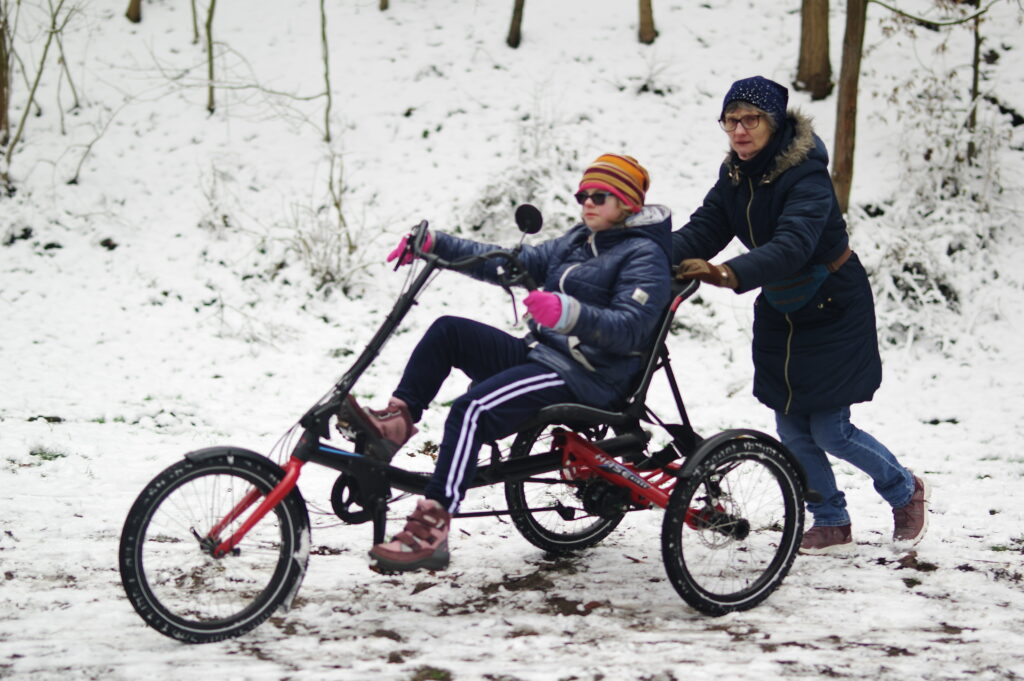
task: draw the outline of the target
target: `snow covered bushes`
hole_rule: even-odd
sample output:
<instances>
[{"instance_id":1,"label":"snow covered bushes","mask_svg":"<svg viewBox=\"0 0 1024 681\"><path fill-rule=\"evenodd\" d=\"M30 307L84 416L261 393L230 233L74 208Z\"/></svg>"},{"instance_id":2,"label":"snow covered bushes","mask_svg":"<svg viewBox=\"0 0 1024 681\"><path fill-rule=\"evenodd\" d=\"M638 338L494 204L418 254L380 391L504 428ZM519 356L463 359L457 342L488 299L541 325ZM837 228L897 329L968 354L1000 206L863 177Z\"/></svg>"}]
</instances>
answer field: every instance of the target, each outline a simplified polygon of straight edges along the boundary
<instances>
[{"instance_id":1,"label":"snow covered bushes","mask_svg":"<svg viewBox=\"0 0 1024 681\"><path fill-rule=\"evenodd\" d=\"M963 319L986 313L984 298L977 295L1001 274L993 269L992 251L1015 219L1005 193L1003 176L1015 131L1009 118L984 99L972 103L956 74L918 70L893 90L890 100L899 128L899 180L889 200L880 205L851 208L851 227L856 233L870 231L870 237L857 239L860 245L875 249L865 256L878 300L879 326L883 338L895 344L923 338L944 348L963 339L971 330ZM972 132L967 124L972 106L977 106L977 122Z\"/></svg>"},{"instance_id":2,"label":"snow covered bushes","mask_svg":"<svg viewBox=\"0 0 1024 681\"><path fill-rule=\"evenodd\" d=\"M576 183L585 163L591 159L580 159L575 145L568 139L568 126L538 105L533 113L524 114L516 128L515 141L508 160L483 186L465 210L462 224L472 238L507 242L515 208L522 203L534 203L543 210L546 225L556 225L559 230L567 229L579 216L579 210L571 198L576 190ZM551 230L545 230L546 238L551 238Z\"/></svg>"}]
</instances>

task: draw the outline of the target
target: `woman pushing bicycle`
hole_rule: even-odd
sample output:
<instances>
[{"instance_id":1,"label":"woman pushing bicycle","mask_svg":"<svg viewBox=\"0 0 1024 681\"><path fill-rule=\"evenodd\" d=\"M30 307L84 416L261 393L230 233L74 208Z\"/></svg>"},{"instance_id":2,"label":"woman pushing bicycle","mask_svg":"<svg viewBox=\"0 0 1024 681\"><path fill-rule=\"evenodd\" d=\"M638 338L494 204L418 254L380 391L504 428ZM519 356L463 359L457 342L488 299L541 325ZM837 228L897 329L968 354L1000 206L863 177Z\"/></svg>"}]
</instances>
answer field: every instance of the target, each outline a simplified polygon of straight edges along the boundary
<instances>
[{"instance_id":1,"label":"woman pushing bicycle","mask_svg":"<svg viewBox=\"0 0 1024 681\"><path fill-rule=\"evenodd\" d=\"M364 409L350 396L340 410L338 420L367 434L370 452L388 460L417 431L415 426L453 368L469 376L473 386L453 403L445 423L437 464L424 495L401 532L369 551L378 568L388 571L443 569L449 562L448 538L451 515L458 509L473 478L480 444L513 434L544 406L571 401L608 409L621 403L641 368L641 359L670 297L671 214L667 208L643 203L650 183L647 171L631 156L604 153L585 170L575 197L582 208L582 221L564 234L535 246L524 246L519 256L529 275L543 287L525 296L530 332L522 338L472 320L448 315L435 320L413 351L397 388L383 410ZM494 247L434 231L427 238L424 249L449 260L491 251ZM500 283L498 264L487 260L466 274L491 283ZM405 265L413 261L405 237L387 259Z\"/></svg>"},{"instance_id":2,"label":"woman pushing bicycle","mask_svg":"<svg viewBox=\"0 0 1024 681\"><path fill-rule=\"evenodd\" d=\"M850 405L871 400L881 382L882 368L877 339L873 299L866 271L849 245L849 238L827 168L828 156L808 117L788 107L788 89L773 81L757 76L734 82L723 101L719 122L729 139L730 152L720 167L718 180L687 224L674 234L674 262L680 263L676 275L741 292L762 289L755 302L753 329L754 396L774 411L779 437L804 468L809 486L822 497L807 504L815 525L802 537L801 554L844 553L853 546L850 517L827 455L844 460L871 476L876 491L893 508L893 541L908 547L922 539L927 525L928 484L905 467L886 446L850 422ZM718 265L707 262L737 237L749 251Z\"/></svg>"}]
</instances>

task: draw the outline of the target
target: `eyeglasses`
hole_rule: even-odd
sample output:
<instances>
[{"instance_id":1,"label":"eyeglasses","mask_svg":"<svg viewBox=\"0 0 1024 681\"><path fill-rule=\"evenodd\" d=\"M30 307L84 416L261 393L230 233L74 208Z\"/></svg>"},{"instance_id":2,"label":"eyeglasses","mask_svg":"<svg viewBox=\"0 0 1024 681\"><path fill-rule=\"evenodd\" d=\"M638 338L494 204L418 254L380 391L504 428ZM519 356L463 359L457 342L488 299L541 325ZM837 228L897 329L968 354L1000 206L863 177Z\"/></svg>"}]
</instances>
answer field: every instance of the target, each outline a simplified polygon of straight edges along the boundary
<instances>
[{"instance_id":1,"label":"eyeglasses","mask_svg":"<svg viewBox=\"0 0 1024 681\"><path fill-rule=\"evenodd\" d=\"M727 132L731 132L735 130L738 124L742 126L746 130L751 130L756 129L759 125L762 115L758 114L748 114L740 117L726 116L719 120L722 129Z\"/></svg>"},{"instance_id":2,"label":"eyeglasses","mask_svg":"<svg viewBox=\"0 0 1024 681\"><path fill-rule=\"evenodd\" d=\"M588 193L581 191L573 195L578 204L582 206L589 199L597 206L603 205L608 197L613 196L614 195L610 192L595 191L597 192Z\"/></svg>"}]
</instances>

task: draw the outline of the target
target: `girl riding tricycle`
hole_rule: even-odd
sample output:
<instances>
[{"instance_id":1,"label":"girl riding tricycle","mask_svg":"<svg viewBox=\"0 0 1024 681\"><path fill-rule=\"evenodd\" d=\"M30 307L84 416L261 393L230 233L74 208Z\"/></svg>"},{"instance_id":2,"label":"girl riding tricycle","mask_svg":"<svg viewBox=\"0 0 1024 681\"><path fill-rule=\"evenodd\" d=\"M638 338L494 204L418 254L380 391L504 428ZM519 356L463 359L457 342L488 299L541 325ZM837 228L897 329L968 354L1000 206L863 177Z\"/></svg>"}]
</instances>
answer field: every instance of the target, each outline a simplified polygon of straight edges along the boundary
<instances>
[{"instance_id":1,"label":"girl riding tricycle","mask_svg":"<svg viewBox=\"0 0 1024 681\"><path fill-rule=\"evenodd\" d=\"M448 535L452 519L481 513L459 514L460 505L470 488L503 483L508 509L487 513L508 515L525 539L548 552L564 553L592 546L611 533L628 511L663 507L662 552L668 576L681 597L703 613L716 614L753 607L777 588L795 557L802 531L804 487L799 467L774 439L752 430L727 431L702 440L690 426L664 343L676 309L698 286L673 282L669 266L671 220L667 208L643 204L650 178L633 157L604 154L585 170L576 198L582 207L582 223L560 236L537 245L505 250L431 231L424 222L412 230L388 259L417 269L369 345L331 391L298 421L296 443L283 467L257 453L229 446L194 451L156 477L141 493L124 524L120 553L121 575L128 597L145 621L167 635L188 642L214 641L246 632L291 602L301 583L310 549L308 512L296 481L307 462L339 471L331 496L332 509L345 523L373 522L372 567L387 572L445 568L449 563ZM351 390L434 274L450 268L506 287L525 286L530 331L524 339L464 318L442 317L431 326L411 355L402 378L384 410L367 409L356 403ZM454 367L474 382L450 407L434 473L426 476L391 465L391 457L415 432L418 421ZM646 401L651 379L660 369L667 379L677 410L672 422L665 422ZM387 507L401 494L422 495L401 531L386 538ZM521 229L534 232L541 225L538 211L524 206L516 213ZM647 425L657 426L668 443L656 452ZM352 446L330 442L333 424Z\"/></svg>"}]
</instances>

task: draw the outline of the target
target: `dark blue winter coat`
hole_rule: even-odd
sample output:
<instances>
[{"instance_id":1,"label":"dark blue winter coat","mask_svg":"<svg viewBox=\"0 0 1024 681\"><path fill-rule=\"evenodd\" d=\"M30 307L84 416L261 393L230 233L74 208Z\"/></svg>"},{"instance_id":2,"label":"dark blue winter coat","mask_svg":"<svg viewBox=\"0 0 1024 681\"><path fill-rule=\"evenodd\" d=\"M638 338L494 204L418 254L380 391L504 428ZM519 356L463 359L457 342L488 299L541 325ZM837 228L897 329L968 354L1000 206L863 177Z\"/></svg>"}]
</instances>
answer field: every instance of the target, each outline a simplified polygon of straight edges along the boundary
<instances>
[{"instance_id":1,"label":"dark blue winter coat","mask_svg":"<svg viewBox=\"0 0 1024 681\"><path fill-rule=\"evenodd\" d=\"M736 237L750 250L726 262L737 275L739 294L809 272L811 266L833 262L848 248L848 235L827 168L828 155L823 143L814 133L809 118L791 110L786 121L757 156L744 162L731 152L721 168L718 180L687 225L673 234L673 264L687 258L711 259ZM805 413L836 408L871 399L881 380L881 363L878 350L873 299L866 273L855 253L837 271L828 275L815 294L801 308L784 314L768 303L763 292L756 298L753 335L754 395L770 408L786 413Z\"/></svg>"},{"instance_id":2,"label":"dark blue winter coat","mask_svg":"<svg viewBox=\"0 0 1024 681\"><path fill-rule=\"evenodd\" d=\"M604 408L618 407L631 389L642 366L642 356L649 347L658 322L670 299L671 216L667 208L649 205L626 221L628 226L594 233L581 223L563 235L535 246L525 246L519 256L535 281L546 291L565 294L569 319L563 333L530 322L531 359L557 371L581 403ZM447 260L492 251L495 247L437 232L432 250ZM496 282L496 263L491 261L467 273L484 281Z\"/></svg>"}]
</instances>

